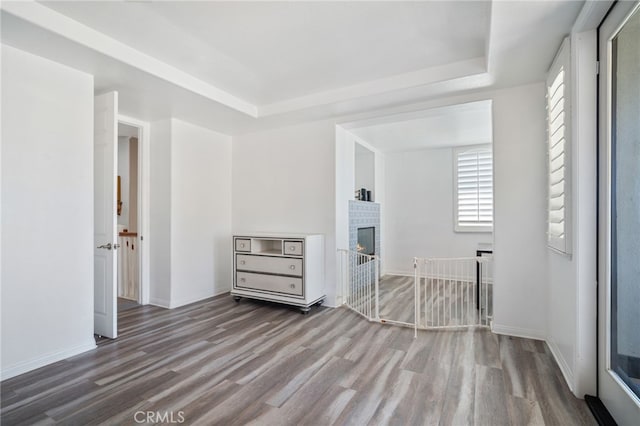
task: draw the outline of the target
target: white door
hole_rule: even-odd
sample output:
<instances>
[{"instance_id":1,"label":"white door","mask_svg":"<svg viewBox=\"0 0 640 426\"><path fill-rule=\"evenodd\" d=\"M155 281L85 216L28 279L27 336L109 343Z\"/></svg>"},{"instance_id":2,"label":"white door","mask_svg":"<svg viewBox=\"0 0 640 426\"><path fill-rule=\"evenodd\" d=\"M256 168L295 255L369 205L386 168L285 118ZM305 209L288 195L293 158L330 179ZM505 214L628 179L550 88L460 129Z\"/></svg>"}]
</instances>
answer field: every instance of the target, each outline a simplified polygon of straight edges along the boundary
<instances>
[{"instance_id":1,"label":"white door","mask_svg":"<svg viewBox=\"0 0 640 426\"><path fill-rule=\"evenodd\" d=\"M117 257L115 251L117 247L116 184L117 162L117 115L118 95L116 91L96 96L94 104L94 282L94 333L105 337L117 338Z\"/></svg>"},{"instance_id":2,"label":"white door","mask_svg":"<svg viewBox=\"0 0 640 426\"><path fill-rule=\"evenodd\" d=\"M599 397L619 425L637 425L640 419L640 280L640 134L640 4L636 2L617 2L601 26L599 32L600 89L599 98L600 132L599 136L600 164L599 191L599 281L598 361Z\"/></svg>"}]
</instances>

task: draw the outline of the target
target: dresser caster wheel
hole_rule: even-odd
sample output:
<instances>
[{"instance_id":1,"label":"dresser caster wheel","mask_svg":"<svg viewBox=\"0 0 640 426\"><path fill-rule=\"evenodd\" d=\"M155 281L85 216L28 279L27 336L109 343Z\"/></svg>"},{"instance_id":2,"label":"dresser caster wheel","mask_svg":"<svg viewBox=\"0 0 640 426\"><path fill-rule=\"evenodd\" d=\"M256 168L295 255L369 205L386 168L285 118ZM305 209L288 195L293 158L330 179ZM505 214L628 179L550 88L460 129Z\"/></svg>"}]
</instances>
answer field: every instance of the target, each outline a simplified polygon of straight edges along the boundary
<instances>
[{"instance_id":1,"label":"dresser caster wheel","mask_svg":"<svg viewBox=\"0 0 640 426\"><path fill-rule=\"evenodd\" d=\"M301 314L306 315L308 315L310 310L310 308L308 307L302 307L304 308L300 308Z\"/></svg>"},{"instance_id":2,"label":"dresser caster wheel","mask_svg":"<svg viewBox=\"0 0 640 426\"><path fill-rule=\"evenodd\" d=\"M233 298L236 303L239 303L241 299L242 298L238 296L234 296Z\"/></svg>"}]
</instances>

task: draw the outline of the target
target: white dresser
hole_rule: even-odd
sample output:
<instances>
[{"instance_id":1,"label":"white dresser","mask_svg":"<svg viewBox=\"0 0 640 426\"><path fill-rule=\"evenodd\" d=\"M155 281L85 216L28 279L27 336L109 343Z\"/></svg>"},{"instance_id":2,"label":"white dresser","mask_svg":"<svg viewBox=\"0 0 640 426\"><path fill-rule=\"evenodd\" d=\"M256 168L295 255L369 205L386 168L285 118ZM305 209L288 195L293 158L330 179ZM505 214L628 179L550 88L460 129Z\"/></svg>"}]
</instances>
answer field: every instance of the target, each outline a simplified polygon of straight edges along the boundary
<instances>
[{"instance_id":1,"label":"white dresser","mask_svg":"<svg viewBox=\"0 0 640 426\"><path fill-rule=\"evenodd\" d=\"M324 236L319 234L247 234L233 236L234 283L231 293L237 302L243 297L271 301L297 306L306 314L313 304L321 305L326 296L324 289Z\"/></svg>"}]
</instances>

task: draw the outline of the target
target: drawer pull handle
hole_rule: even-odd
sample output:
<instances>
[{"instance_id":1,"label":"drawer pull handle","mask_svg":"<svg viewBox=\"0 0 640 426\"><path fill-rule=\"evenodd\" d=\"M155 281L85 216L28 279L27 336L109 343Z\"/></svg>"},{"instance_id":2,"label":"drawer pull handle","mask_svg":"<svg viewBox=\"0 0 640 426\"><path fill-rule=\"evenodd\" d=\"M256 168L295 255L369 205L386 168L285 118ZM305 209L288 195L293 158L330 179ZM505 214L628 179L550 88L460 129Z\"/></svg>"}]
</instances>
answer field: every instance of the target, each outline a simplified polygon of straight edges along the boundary
<instances>
[{"instance_id":1,"label":"drawer pull handle","mask_svg":"<svg viewBox=\"0 0 640 426\"><path fill-rule=\"evenodd\" d=\"M293 284L290 284L290 286L293 290L295 288L295 284L291 283Z\"/></svg>"},{"instance_id":2,"label":"drawer pull handle","mask_svg":"<svg viewBox=\"0 0 640 426\"><path fill-rule=\"evenodd\" d=\"M240 282L244 282L242 283L246 282L246 279L245 278L240 278Z\"/></svg>"},{"instance_id":3,"label":"drawer pull handle","mask_svg":"<svg viewBox=\"0 0 640 426\"><path fill-rule=\"evenodd\" d=\"M295 270L295 265L290 265L290 269L293 270Z\"/></svg>"},{"instance_id":4,"label":"drawer pull handle","mask_svg":"<svg viewBox=\"0 0 640 426\"><path fill-rule=\"evenodd\" d=\"M290 246L290 251L295 251L295 246Z\"/></svg>"},{"instance_id":5,"label":"drawer pull handle","mask_svg":"<svg viewBox=\"0 0 640 426\"><path fill-rule=\"evenodd\" d=\"M246 262L243 260L241 260L240 263L241 265L245 265Z\"/></svg>"},{"instance_id":6,"label":"drawer pull handle","mask_svg":"<svg viewBox=\"0 0 640 426\"><path fill-rule=\"evenodd\" d=\"M242 242L240 245L241 248L244 248L245 246L244 242L243 244Z\"/></svg>"}]
</instances>

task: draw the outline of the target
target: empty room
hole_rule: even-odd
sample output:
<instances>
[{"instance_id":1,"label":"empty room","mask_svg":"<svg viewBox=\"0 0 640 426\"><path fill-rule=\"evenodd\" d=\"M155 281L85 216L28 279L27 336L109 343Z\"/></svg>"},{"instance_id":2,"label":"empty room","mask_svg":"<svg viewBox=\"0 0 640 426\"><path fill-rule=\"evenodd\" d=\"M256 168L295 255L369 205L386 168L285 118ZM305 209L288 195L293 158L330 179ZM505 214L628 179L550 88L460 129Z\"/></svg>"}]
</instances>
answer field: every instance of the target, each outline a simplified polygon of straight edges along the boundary
<instances>
[{"instance_id":1,"label":"empty room","mask_svg":"<svg viewBox=\"0 0 640 426\"><path fill-rule=\"evenodd\" d=\"M227 1L1 1L0 6L1 77L0 198L0 420L3 425L61 424L326 425L635 425L640 417L640 262L640 2L636 1Z\"/></svg>"}]
</instances>

